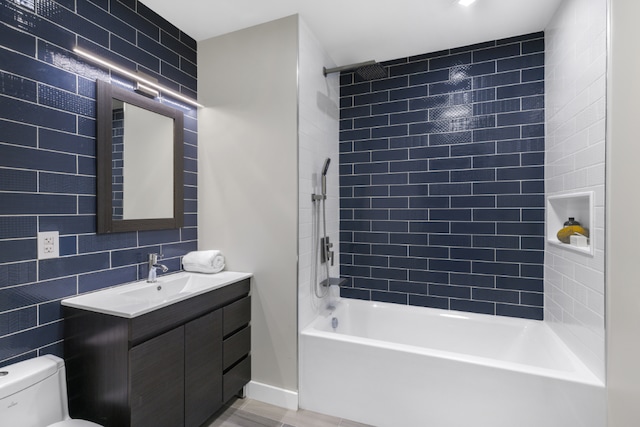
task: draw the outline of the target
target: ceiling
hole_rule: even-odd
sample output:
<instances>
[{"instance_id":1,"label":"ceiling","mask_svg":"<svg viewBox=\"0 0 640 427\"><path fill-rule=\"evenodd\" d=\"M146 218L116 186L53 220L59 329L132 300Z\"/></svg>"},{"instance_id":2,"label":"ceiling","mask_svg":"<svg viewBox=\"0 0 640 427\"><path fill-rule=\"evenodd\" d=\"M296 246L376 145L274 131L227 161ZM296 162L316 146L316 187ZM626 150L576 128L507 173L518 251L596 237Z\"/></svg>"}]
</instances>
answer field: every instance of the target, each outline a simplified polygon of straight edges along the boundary
<instances>
[{"instance_id":1,"label":"ceiling","mask_svg":"<svg viewBox=\"0 0 640 427\"><path fill-rule=\"evenodd\" d=\"M480 0L468 7L460 6L455 0L202 0L142 0L143 3L198 41L202 40L295 14L299 14L338 66L371 60L384 61L539 31L543 30L562 0Z\"/></svg>"}]
</instances>

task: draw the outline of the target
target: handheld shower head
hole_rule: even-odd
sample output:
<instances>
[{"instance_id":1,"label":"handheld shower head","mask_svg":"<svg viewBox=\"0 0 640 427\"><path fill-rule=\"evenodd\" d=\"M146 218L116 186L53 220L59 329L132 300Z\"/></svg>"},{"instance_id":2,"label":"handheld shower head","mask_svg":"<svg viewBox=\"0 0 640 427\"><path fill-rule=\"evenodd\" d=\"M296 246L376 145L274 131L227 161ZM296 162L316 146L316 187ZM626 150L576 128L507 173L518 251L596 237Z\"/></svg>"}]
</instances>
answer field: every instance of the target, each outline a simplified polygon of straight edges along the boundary
<instances>
[{"instance_id":1,"label":"handheld shower head","mask_svg":"<svg viewBox=\"0 0 640 427\"><path fill-rule=\"evenodd\" d=\"M331 159L329 158L328 157L325 161L323 168L322 175L322 176L326 176Z\"/></svg>"},{"instance_id":2,"label":"handheld shower head","mask_svg":"<svg viewBox=\"0 0 640 427\"><path fill-rule=\"evenodd\" d=\"M326 177L331 159L327 158L325 161L323 168L322 174L321 183L322 196L326 199Z\"/></svg>"}]
</instances>

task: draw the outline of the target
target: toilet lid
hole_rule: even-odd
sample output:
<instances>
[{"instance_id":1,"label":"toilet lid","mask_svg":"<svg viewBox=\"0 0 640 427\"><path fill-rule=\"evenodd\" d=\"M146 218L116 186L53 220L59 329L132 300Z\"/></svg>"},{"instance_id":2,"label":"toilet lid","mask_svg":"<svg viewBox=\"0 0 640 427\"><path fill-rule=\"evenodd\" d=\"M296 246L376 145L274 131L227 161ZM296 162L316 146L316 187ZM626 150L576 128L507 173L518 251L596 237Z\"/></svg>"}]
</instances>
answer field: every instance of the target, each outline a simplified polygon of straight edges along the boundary
<instances>
[{"instance_id":1,"label":"toilet lid","mask_svg":"<svg viewBox=\"0 0 640 427\"><path fill-rule=\"evenodd\" d=\"M103 427L99 425L92 422L87 421L83 420L75 420L69 419L71 420L66 420L54 423L46 427Z\"/></svg>"}]
</instances>

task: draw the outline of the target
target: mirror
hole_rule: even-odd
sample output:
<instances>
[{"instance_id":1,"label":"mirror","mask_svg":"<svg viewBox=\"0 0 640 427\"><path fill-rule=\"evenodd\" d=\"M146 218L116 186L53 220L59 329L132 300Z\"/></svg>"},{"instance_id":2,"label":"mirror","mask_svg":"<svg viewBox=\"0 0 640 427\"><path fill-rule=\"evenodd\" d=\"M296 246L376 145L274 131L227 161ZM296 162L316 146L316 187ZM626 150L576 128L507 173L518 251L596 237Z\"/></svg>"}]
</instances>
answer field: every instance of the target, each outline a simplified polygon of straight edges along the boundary
<instances>
[{"instance_id":1,"label":"mirror","mask_svg":"<svg viewBox=\"0 0 640 427\"><path fill-rule=\"evenodd\" d=\"M183 225L183 161L184 116L182 112L146 97L102 81L97 80L97 203L98 233L108 233L130 231L179 228Z\"/></svg>"}]
</instances>

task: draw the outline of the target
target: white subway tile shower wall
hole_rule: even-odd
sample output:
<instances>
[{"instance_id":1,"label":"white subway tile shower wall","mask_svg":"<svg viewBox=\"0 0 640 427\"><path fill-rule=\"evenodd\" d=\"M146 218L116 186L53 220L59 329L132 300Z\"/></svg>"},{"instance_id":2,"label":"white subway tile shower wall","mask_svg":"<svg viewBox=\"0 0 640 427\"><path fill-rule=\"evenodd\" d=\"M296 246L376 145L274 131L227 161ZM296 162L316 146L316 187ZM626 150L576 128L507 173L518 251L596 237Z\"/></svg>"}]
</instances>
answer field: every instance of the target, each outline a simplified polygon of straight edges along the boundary
<instances>
[{"instance_id":1,"label":"white subway tile shower wall","mask_svg":"<svg viewBox=\"0 0 640 427\"><path fill-rule=\"evenodd\" d=\"M595 245L594 257L571 252L560 247L547 244L545 256L545 318L563 339L600 378L604 380L605 354L604 315L604 222L606 70L606 0L565 0L546 29L545 81L547 86L546 108L546 146L545 179L547 196L586 191L594 191L595 214L590 231Z\"/></svg>"},{"instance_id":2,"label":"white subway tile shower wall","mask_svg":"<svg viewBox=\"0 0 640 427\"><path fill-rule=\"evenodd\" d=\"M326 202L327 230L330 241L334 243L334 266L330 268L330 276L339 277L339 213L338 152L339 78L337 73L324 77L322 72L323 66L329 68L334 65L316 38L301 18L299 28L299 259L298 278L299 329L301 330L316 317L321 307L317 298L313 295L311 285L314 270L321 278L325 277L324 267L318 263L315 271L312 264L317 262L314 251L314 233L322 233L322 224L316 229L314 223L314 215L320 214L317 219L322 220L321 211L317 209L311 199L312 193L320 193L320 179L321 169L326 158L331 158L327 179L327 198Z\"/></svg>"}]
</instances>

